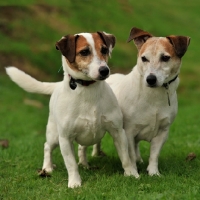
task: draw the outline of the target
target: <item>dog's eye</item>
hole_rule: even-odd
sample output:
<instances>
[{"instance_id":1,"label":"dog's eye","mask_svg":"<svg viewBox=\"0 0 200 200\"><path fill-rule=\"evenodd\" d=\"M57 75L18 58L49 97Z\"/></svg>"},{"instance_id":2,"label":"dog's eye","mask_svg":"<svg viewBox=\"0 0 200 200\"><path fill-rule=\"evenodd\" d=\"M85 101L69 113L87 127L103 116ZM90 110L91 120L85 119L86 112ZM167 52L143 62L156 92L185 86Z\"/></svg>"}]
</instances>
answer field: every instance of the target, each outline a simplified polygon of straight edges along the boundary
<instances>
[{"instance_id":1,"label":"dog's eye","mask_svg":"<svg viewBox=\"0 0 200 200\"><path fill-rule=\"evenodd\" d=\"M82 55L80 56L86 56L90 55L90 50L89 49L85 49L83 51L82 49L79 53Z\"/></svg>"},{"instance_id":2,"label":"dog's eye","mask_svg":"<svg viewBox=\"0 0 200 200\"><path fill-rule=\"evenodd\" d=\"M161 57L161 61L166 62L168 62L170 58L170 56L162 55Z\"/></svg>"},{"instance_id":3,"label":"dog's eye","mask_svg":"<svg viewBox=\"0 0 200 200\"><path fill-rule=\"evenodd\" d=\"M141 57L141 58L143 62L148 62L149 60L144 56Z\"/></svg>"},{"instance_id":4,"label":"dog's eye","mask_svg":"<svg viewBox=\"0 0 200 200\"><path fill-rule=\"evenodd\" d=\"M101 49L101 53L105 55L108 54L108 48L106 47L102 47Z\"/></svg>"}]
</instances>

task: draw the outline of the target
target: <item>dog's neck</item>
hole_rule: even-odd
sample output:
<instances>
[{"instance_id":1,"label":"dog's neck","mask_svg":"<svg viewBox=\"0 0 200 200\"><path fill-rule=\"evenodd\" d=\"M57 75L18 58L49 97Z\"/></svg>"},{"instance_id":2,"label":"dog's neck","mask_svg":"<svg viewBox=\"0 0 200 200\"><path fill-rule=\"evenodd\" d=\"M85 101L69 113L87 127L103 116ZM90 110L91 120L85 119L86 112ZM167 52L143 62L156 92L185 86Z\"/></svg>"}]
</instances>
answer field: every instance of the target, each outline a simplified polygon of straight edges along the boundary
<instances>
[{"instance_id":1,"label":"dog's neck","mask_svg":"<svg viewBox=\"0 0 200 200\"><path fill-rule=\"evenodd\" d=\"M75 90L77 86L77 83L83 86L88 86L96 82L96 81L91 80L93 81L89 81L78 79L74 79L69 73L68 75L70 79L69 84L69 85L72 90Z\"/></svg>"},{"instance_id":2,"label":"dog's neck","mask_svg":"<svg viewBox=\"0 0 200 200\"><path fill-rule=\"evenodd\" d=\"M166 83L163 83L163 85L161 85L167 89L168 89L169 85L173 82L178 78L178 75L176 75L173 79Z\"/></svg>"}]
</instances>

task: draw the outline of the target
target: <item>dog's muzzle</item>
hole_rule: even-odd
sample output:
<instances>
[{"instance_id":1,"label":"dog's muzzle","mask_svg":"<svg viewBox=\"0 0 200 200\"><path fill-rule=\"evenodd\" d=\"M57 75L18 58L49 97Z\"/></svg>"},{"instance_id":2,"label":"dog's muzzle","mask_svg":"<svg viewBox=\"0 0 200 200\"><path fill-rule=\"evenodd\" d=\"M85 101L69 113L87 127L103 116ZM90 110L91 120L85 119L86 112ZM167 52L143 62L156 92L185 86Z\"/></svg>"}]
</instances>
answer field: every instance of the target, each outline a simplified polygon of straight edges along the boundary
<instances>
[{"instance_id":1,"label":"dog's muzzle","mask_svg":"<svg viewBox=\"0 0 200 200\"><path fill-rule=\"evenodd\" d=\"M151 74L147 76L146 81L148 84L149 85L147 86L154 87L156 86L157 78L155 75Z\"/></svg>"}]
</instances>

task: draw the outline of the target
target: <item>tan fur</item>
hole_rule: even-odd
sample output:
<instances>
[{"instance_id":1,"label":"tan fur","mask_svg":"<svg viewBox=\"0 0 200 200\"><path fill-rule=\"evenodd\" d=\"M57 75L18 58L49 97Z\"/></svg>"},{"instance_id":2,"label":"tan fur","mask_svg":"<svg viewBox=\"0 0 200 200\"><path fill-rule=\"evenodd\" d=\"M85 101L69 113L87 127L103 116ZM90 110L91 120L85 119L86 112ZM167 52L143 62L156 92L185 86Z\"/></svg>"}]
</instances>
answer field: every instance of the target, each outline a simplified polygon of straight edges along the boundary
<instances>
[{"instance_id":1,"label":"tan fur","mask_svg":"<svg viewBox=\"0 0 200 200\"><path fill-rule=\"evenodd\" d=\"M98 57L103 60L107 62L108 60L108 54L104 55L102 55L101 50L102 47L106 47L106 46L103 42L99 35L100 34L94 33L92 34L94 41L97 41L95 43L95 47Z\"/></svg>"}]
</instances>

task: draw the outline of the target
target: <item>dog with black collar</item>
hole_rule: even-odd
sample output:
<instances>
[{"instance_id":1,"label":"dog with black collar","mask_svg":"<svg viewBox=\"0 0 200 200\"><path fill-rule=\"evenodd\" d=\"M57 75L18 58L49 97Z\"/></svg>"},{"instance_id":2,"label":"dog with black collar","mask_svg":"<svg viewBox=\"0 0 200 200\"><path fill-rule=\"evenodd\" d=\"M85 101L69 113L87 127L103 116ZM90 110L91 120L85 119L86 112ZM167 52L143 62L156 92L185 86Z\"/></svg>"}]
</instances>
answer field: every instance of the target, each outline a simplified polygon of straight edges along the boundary
<instances>
[{"instance_id":1,"label":"dog with black collar","mask_svg":"<svg viewBox=\"0 0 200 200\"><path fill-rule=\"evenodd\" d=\"M139 149L139 141L144 140L150 142L150 151L149 164L147 168L148 174L151 176L156 175L160 175L158 168L158 158L162 147L166 140L167 139L170 127L176 116L178 108L177 97L176 91L179 84L179 76L181 64L181 59L187 50L188 46L190 42L190 38L185 36L177 36L171 35L167 37L155 37L150 33L134 27L131 31L128 39L128 43L133 40L138 50L137 64L128 75L116 74L111 75L107 80L116 96L124 117L124 128L128 139L129 147L129 153L133 164L137 162L135 161L143 162Z\"/></svg>"},{"instance_id":2,"label":"dog with black collar","mask_svg":"<svg viewBox=\"0 0 200 200\"><path fill-rule=\"evenodd\" d=\"M115 45L115 36L102 32L95 33L83 33L64 36L61 40L56 43L56 48L62 53L62 64L64 71L64 81L57 83L43 83L38 81L14 67L10 67L6 68L7 73L13 81L28 92L35 92L45 94L51 94L50 105L50 110L46 133L46 142L44 146L44 160L42 169L49 173L53 171L52 152L55 147L59 145L68 173L68 187L72 188L81 186L81 179L78 170L78 166L76 162L73 142L75 141L82 146L79 147L79 153L80 163L87 166L87 162L85 155L81 154L81 149L87 146L95 144L100 142L106 132L110 133L113 139L126 176L132 175L136 177L140 176L131 162L128 151L128 142L123 127L123 117L116 98L110 87L104 80L109 77L110 71L107 64L109 55L111 55L112 50Z\"/></svg>"}]
</instances>

